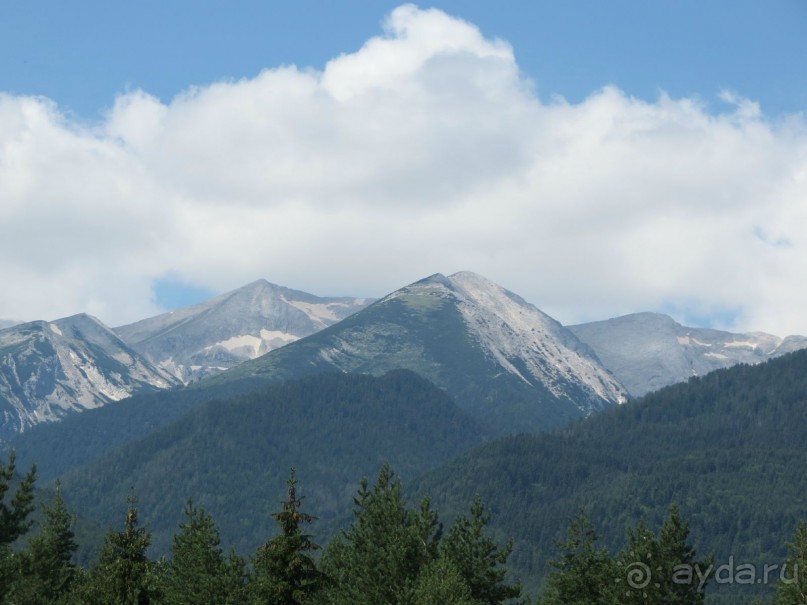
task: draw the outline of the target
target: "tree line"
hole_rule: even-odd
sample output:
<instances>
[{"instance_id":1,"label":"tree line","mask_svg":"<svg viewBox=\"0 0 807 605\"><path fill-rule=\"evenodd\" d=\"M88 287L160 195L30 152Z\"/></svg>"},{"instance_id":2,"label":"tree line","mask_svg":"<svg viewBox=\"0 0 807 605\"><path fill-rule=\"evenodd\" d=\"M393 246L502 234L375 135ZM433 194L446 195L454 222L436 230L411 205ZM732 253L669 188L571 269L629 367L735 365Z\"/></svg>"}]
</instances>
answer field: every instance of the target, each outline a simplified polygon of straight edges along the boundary
<instances>
[{"instance_id":1,"label":"tree line","mask_svg":"<svg viewBox=\"0 0 807 605\"><path fill-rule=\"evenodd\" d=\"M584 505L605 546L613 553L622 550L629 530L642 518L655 530L662 526L673 502L677 503L690 528L692 540L705 552L716 554L716 568L733 556L735 561L751 561L761 566L781 563L787 555L785 546L805 514L804 495L807 490L807 475L801 471L807 450L807 350L757 366L737 366L670 387L548 434L511 436L498 439L457 458L416 480L416 495L428 494L443 514L459 511L477 492L496 514L490 526L495 535L515 538L514 550L508 565L533 593L541 590L554 569L549 563L556 555L553 540L564 535L571 515ZM771 582L754 585L714 583L709 587L709 603L731 605L750 605L754 597L769 594Z\"/></svg>"},{"instance_id":2,"label":"tree line","mask_svg":"<svg viewBox=\"0 0 807 605\"><path fill-rule=\"evenodd\" d=\"M249 559L222 547L219 530L212 516L189 500L184 508L184 520L173 537L171 557L149 558L150 532L139 523L136 498L130 496L121 529L109 529L96 561L86 569L75 564L74 516L68 511L58 486L51 502L42 506L43 520L39 531L31 534L36 468L17 478L13 451L6 464L0 463L0 605L302 605L489 605L530 603L519 584L508 579L507 561L513 544L498 545L487 532L490 515L479 497L474 498L467 513L461 514L446 529L426 496L415 506L408 506L400 481L388 464L383 466L374 484L363 478L354 500L354 520L322 550L307 530L316 518L303 510L294 469L287 479L287 492L279 511L272 513L278 529ZM597 533L583 510L571 520L567 538L557 544L559 553L537 605L631 605L635 603L690 605L703 603L714 566L711 557L700 558L689 540L689 527L674 506L657 534L641 522L628 532L625 549L613 557L598 542ZM773 605L807 604L807 526L800 524L787 561L794 573L778 585Z\"/></svg>"}]
</instances>

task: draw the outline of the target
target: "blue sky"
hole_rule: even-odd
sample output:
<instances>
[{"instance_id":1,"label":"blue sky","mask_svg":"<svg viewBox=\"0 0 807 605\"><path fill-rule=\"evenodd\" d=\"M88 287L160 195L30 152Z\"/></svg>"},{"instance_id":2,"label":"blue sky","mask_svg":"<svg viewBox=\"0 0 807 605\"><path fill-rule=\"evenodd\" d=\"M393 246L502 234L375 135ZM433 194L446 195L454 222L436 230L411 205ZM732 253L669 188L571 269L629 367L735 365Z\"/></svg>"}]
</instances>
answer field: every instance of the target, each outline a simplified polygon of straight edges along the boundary
<instances>
[{"instance_id":1,"label":"blue sky","mask_svg":"<svg viewBox=\"0 0 807 605\"><path fill-rule=\"evenodd\" d=\"M399 2L363 0L286 2L185 0L128 2L29 0L5 7L0 25L0 84L6 92L44 95L88 119L110 106L116 94L130 88L141 88L167 101L189 86L254 76L263 68L286 64L322 68L328 59L355 50L378 31L380 22ZM421 7L435 6L478 25L486 36L503 38L513 45L519 66L535 80L540 95L558 94L577 102L605 84L615 84L631 95L654 100L662 89L675 97L695 95L710 103L723 88L759 102L767 114L801 111L807 106L807 80L802 71L807 52L807 5L801 0L625 0L512 1L501 4L477 0L434 2Z\"/></svg>"},{"instance_id":2,"label":"blue sky","mask_svg":"<svg viewBox=\"0 0 807 605\"><path fill-rule=\"evenodd\" d=\"M717 327L807 333L807 287L801 267L807 266L807 82L802 64L807 56L807 5L801 0L633 0L541 2L446 1L407 7L390 1L296 2L141 1L136 3L29 1L5 5L0 23L0 269L0 318L51 319L85 310L115 326L262 279L322 295L377 296L434 272L475 271L520 294L566 324L637 311L667 311L679 319Z\"/></svg>"}]
</instances>

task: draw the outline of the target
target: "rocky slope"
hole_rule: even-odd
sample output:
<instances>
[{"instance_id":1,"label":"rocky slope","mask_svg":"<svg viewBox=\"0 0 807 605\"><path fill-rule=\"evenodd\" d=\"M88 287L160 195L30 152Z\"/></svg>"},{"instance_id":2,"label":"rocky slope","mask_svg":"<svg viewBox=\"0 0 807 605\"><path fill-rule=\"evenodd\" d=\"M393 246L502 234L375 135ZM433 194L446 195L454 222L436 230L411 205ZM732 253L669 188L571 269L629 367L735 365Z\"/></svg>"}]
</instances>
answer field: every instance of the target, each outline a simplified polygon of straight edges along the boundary
<instances>
[{"instance_id":1,"label":"rocky slope","mask_svg":"<svg viewBox=\"0 0 807 605\"><path fill-rule=\"evenodd\" d=\"M318 331L348 316L372 302L367 299L347 298L323 298L260 280L202 303L116 328L115 332L127 343L154 363L186 383L227 369Z\"/></svg>"},{"instance_id":2,"label":"rocky slope","mask_svg":"<svg viewBox=\"0 0 807 605\"><path fill-rule=\"evenodd\" d=\"M437 274L396 291L358 313L329 328L213 378L214 383L253 376L277 380L324 372L358 372L378 375L397 368L413 370L445 389L459 405L484 421L493 433L543 429L624 402L627 393L613 376L605 370L590 349L556 321L516 295L474 273L462 272L447 277Z\"/></svg>"},{"instance_id":3,"label":"rocky slope","mask_svg":"<svg viewBox=\"0 0 807 605\"><path fill-rule=\"evenodd\" d=\"M97 407L126 398L135 393L166 389L180 384L173 376L157 368L128 346L108 328L92 316L81 314L51 322L35 321L0 330L0 438L7 437L39 423L57 420L69 413Z\"/></svg>"},{"instance_id":4,"label":"rocky slope","mask_svg":"<svg viewBox=\"0 0 807 605\"><path fill-rule=\"evenodd\" d=\"M605 367L609 369L633 396L640 396L668 385L688 380L691 376L700 376L712 371L742 363L754 364L807 347L807 338L800 336L779 337L759 332L740 334L716 330L682 326L666 315L653 313L638 313L607 320L577 325L568 327L574 334L593 349Z\"/></svg>"}]
</instances>

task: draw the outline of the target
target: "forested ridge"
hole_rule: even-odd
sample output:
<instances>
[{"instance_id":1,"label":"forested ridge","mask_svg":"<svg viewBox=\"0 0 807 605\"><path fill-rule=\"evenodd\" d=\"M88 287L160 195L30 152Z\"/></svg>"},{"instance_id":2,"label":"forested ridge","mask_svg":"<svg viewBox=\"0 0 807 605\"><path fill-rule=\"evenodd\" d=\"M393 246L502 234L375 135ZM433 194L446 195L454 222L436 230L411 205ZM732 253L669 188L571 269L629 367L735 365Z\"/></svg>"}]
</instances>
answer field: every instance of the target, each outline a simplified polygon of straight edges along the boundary
<instances>
[{"instance_id":1,"label":"forested ridge","mask_svg":"<svg viewBox=\"0 0 807 605\"><path fill-rule=\"evenodd\" d=\"M549 563L574 511L584 505L602 538L602 544L612 553L623 547L626 533L641 518L651 527L660 527L671 504L677 504L690 524L694 541L703 552L713 553L717 562L746 561L760 566L781 563L785 555L785 544L807 512L804 495L807 485L807 350L756 366L741 366L719 371L665 389L550 434L514 436L500 439L463 456L421 479L414 493L429 493L437 506L449 514L474 494L480 494L494 512L493 528L497 535L516 538L511 566L518 576L539 587L552 568ZM711 602L716 603L725 591L727 603L751 602L747 595L765 591L765 586L717 586Z\"/></svg>"},{"instance_id":2,"label":"forested ridge","mask_svg":"<svg viewBox=\"0 0 807 605\"><path fill-rule=\"evenodd\" d=\"M51 502L42 505L43 519L38 531L31 531L35 469L31 470L12 488L16 467L13 453L0 467L0 605L226 605L230 604L311 605L510 605L655 604L691 605L705 602L708 585L718 581L720 572L713 573L713 557L702 558L689 539L689 526L674 506L657 533L641 522L627 532L625 548L614 557L598 544L598 534L582 509L571 521L566 539L557 544L558 552L542 594L535 601L508 577L507 565L513 542L499 544L487 530L491 515L478 496L446 527L427 496L414 505L408 503L399 480L389 465L383 465L374 484L364 478L353 498L353 521L322 550L310 530L317 518L304 508L294 468L288 475L286 497L271 515L277 528L249 557L222 548L219 529L212 515L188 499L167 557L150 558L151 533L140 521L136 496L129 496L122 523L107 532L96 560L86 568L75 564L74 520L58 488ZM779 577L772 605L803 605L807 587L807 578L797 571L807 556L807 526L800 524L784 565L792 571Z\"/></svg>"},{"instance_id":3,"label":"forested ridge","mask_svg":"<svg viewBox=\"0 0 807 605\"><path fill-rule=\"evenodd\" d=\"M355 605L385 603L478 605L511 602L522 590L505 579L509 546L499 547L486 535L487 514L478 499L473 501L467 514L458 516L447 531L425 497L417 506L408 505L399 481L389 465L383 465L374 484L363 478L353 499L354 521L322 553L310 530L317 518L304 509L294 468L288 476L286 497L271 516L276 530L248 558L222 548L219 529L212 515L189 499L184 508L184 518L173 535L169 557L150 558L151 533L141 522L136 496L130 496L119 527L108 531L96 560L86 568L74 564L76 548L73 519L58 488L51 502L43 505L43 519L39 531L31 531L35 476L35 467L12 486L17 464L13 453L0 467L0 603L12 605L83 604L90 605L207 604L212 605L254 603L289 605L300 603Z\"/></svg>"},{"instance_id":4,"label":"forested ridge","mask_svg":"<svg viewBox=\"0 0 807 605\"><path fill-rule=\"evenodd\" d=\"M118 517L120 504L132 490L139 496L143 520L153 531L152 549L162 555L170 548L172 532L181 518L183 504L189 495L218 519L225 543L246 551L256 548L261 537L271 530L272 520L264 514L266 504L283 485L288 468L294 466L306 480L306 499L317 511L322 533L331 536L350 516L350 498L362 476L372 476L383 463L390 462L404 477L414 477L430 470L483 442L483 433L478 423L464 412L441 390L412 372L398 369L379 377L347 374L325 374L268 386L221 401L210 402L157 431L62 477L66 501L82 514L108 525Z\"/></svg>"},{"instance_id":5,"label":"forested ridge","mask_svg":"<svg viewBox=\"0 0 807 605\"><path fill-rule=\"evenodd\" d=\"M65 536L74 509L110 528L97 555L83 567L75 567L73 549L55 558L69 566L84 600L55 602L165 602L458 603L469 604L509 602L522 581L519 599L553 605L568 603L751 603L754 598L772 598L777 605L805 602L807 573L785 584L776 572L764 583L692 576L689 583L671 581L679 564L702 571L726 564L785 567L805 559L807 532L799 522L804 517L807 375L807 351L755 366L741 366L693 379L549 434L509 436L470 450L484 439L482 432L443 392L411 372L395 371L381 377L321 374L200 406L189 415L72 476L68 474L43 511L40 528L29 528L33 474L11 482L14 458L4 468L2 523L3 580L9 603L45 602L41 596L25 601L21 587L52 580L32 580L47 543L73 544ZM178 538L197 525L204 528L207 563L223 574L214 584L228 596L211 601L190 600L171 582ZM307 556L297 560L315 586L298 601L256 595L255 590L275 591L280 585L274 549ZM488 545L468 551L490 553L483 566L503 592L486 600L475 591L471 570L482 564L463 564L449 539L456 527ZM86 596L119 569L141 569L146 601ZM626 584L632 564L650 561L659 580L637 589ZM405 490L382 458L386 450L397 456L408 479L441 465ZM278 495L290 466L297 466L304 488L298 491L294 475L286 483L295 490L277 510ZM299 532L281 547L266 545L285 532L283 519L297 519ZM323 487L334 473L341 487L322 498ZM48 526L61 519L61 539L48 538ZM238 542L226 536L240 527L250 541ZM383 468L375 483L358 480ZM138 565L118 561L128 551ZM210 497L217 480L220 498ZM97 508L72 505L94 501ZM197 463L185 467L183 455Z\"/></svg>"}]
</instances>

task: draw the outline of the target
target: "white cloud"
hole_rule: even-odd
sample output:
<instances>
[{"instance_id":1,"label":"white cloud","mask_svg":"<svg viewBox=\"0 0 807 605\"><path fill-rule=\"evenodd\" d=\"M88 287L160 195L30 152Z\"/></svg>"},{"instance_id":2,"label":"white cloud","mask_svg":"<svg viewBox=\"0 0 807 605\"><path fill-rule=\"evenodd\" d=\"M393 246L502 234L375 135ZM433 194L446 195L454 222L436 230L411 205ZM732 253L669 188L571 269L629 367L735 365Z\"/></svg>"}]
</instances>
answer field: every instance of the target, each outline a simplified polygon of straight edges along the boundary
<instances>
[{"instance_id":1,"label":"white cloud","mask_svg":"<svg viewBox=\"0 0 807 605\"><path fill-rule=\"evenodd\" d=\"M389 15L383 33L354 53L333 58L321 72L287 67L267 69L254 78L190 89L166 105L142 90L118 96L101 125L78 124L47 99L0 94L0 317L34 319L90 311L113 326L157 312L150 285L166 274L219 291L262 278L321 294L379 295L430 273L472 269L515 291L566 323L643 310L673 308L700 314L737 314L734 328L807 333L807 279L807 128L799 116L771 122L754 102L724 92L725 109L716 114L694 100L662 97L652 102L631 98L612 86L596 92L579 104L539 100L506 42L486 39L475 26L435 10L423 11L407 4Z\"/></svg>"}]
</instances>

